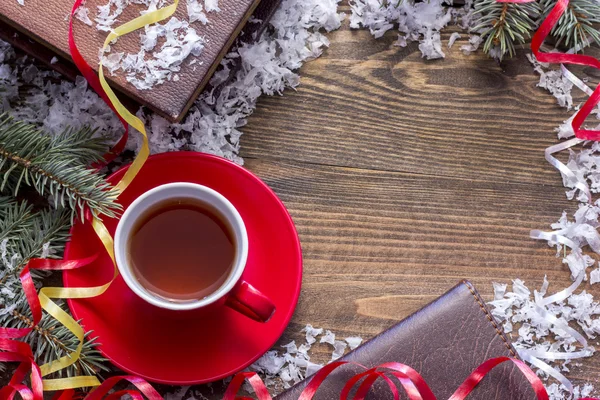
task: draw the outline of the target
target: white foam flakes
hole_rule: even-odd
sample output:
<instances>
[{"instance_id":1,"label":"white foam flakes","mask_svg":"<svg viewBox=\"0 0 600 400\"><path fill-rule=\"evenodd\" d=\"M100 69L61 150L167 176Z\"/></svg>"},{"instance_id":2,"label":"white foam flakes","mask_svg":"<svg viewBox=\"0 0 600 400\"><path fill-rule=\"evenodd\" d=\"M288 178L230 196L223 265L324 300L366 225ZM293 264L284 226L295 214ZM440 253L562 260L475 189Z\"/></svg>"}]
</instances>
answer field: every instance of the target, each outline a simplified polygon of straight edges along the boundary
<instances>
[{"instance_id":1,"label":"white foam flakes","mask_svg":"<svg viewBox=\"0 0 600 400\"><path fill-rule=\"evenodd\" d=\"M348 343L350 350L354 350L355 349L362 344L363 339L359 337L347 337L349 338L345 338L346 343Z\"/></svg>"},{"instance_id":2,"label":"white foam flakes","mask_svg":"<svg viewBox=\"0 0 600 400\"><path fill-rule=\"evenodd\" d=\"M419 48L424 58L431 59L444 58L445 54L442 49L440 30L452 20L453 15L457 15L459 11L444 6L444 0L433 0L425 2L392 1L384 2L377 0L354 0L350 2L352 12L350 19L350 27L356 29L362 27L368 28L375 38L381 37L388 31L395 28L400 32L396 45L405 47L408 42L419 41Z\"/></svg>"},{"instance_id":3,"label":"white foam flakes","mask_svg":"<svg viewBox=\"0 0 600 400\"><path fill-rule=\"evenodd\" d=\"M547 90L556 98L559 105L568 109L569 111L573 106L573 99L571 94L574 84L562 74L561 70L549 70L548 64L538 62L534 55L528 54L527 56L534 69L540 76L540 80L537 86L538 86Z\"/></svg>"},{"instance_id":4,"label":"white foam flakes","mask_svg":"<svg viewBox=\"0 0 600 400\"><path fill-rule=\"evenodd\" d=\"M296 87L299 83L299 77L295 72L303 63L320 55L323 48L329 44L322 32L336 29L340 26L343 15L337 12L338 0L284 0L270 22L270 28L256 43L239 45L227 55L211 81L213 86L222 85L218 90L208 90L201 94L181 124L172 124L161 117L146 110L138 111L137 115L145 122L148 132L152 154L168 151L191 150L222 156L240 164L244 161L238 156L239 142L246 119L253 111L259 96L281 94L285 88ZM57 132L70 124L76 128L87 125L97 129L99 133L116 140L122 133L120 122L96 94L88 88L84 78L78 78L75 83L57 80L59 76L53 71L39 70L26 93L19 93L19 87L23 85L23 69L32 63L26 58L15 62L15 54L10 45L0 40L0 85L4 89L0 94L0 109L10 113L16 117L42 126L52 133ZM105 17L117 19L118 10L131 2L123 0L111 0L105 7ZM133 131L126 148L137 152L141 145L141 138ZM149 7L162 6L161 2L138 0ZM126 61L135 65L141 58L136 54ZM184 62L194 63L196 58L192 56ZM242 67L230 73L239 61ZM120 68L113 59L112 68ZM160 51L161 47L158 42L155 51ZM121 62L128 56L124 53ZM178 72L171 72L173 78Z\"/></svg>"},{"instance_id":5,"label":"white foam flakes","mask_svg":"<svg viewBox=\"0 0 600 400\"><path fill-rule=\"evenodd\" d=\"M450 37L448 43L447 47L450 49L458 39L462 38L461 37L460 33L456 32L453 32Z\"/></svg>"},{"instance_id":6,"label":"white foam flakes","mask_svg":"<svg viewBox=\"0 0 600 400\"><path fill-rule=\"evenodd\" d=\"M577 345L577 339L566 331L548 322L547 314L555 317L561 322L581 330L591 339L595 338L600 332L600 304L594 300L593 296L585 291L569 296L565 301L544 306L538 303L548 290L548 282L545 277L541 289L532 293L522 280L516 279L512 282L512 291L507 291L507 284L494 284L494 300L489 303L492 313L497 320L503 324L505 332L513 339L513 345L518 351L524 349L539 352L557 352L568 353L581 352L581 356L574 356L573 360L564 360L544 359L552 366L567 373L573 365L572 361L586 357L590 357L595 353L595 349L591 346L585 349ZM593 387L590 383L575 387L572 397L562 385L549 381L549 377L538 369L538 374L544 381L551 399L556 400L576 399L589 396L593 392Z\"/></svg>"},{"instance_id":7,"label":"white foam flakes","mask_svg":"<svg viewBox=\"0 0 600 400\"><path fill-rule=\"evenodd\" d=\"M276 350L272 350L264 354L258 361L251 365L250 370L254 371L260 374L267 387L278 390L277 388L283 389L288 388L306 378L312 375L322 368L322 364L312 362L309 352L315 343L323 343L329 345L332 349L332 354L331 361L335 360L343 356L348 345L345 341L335 340L335 334L329 330L325 330L321 328L316 328L309 324L303 328L301 332L305 334L305 338L306 342L297 347L295 340L280 347L286 350L283 353ZM363 340L359 337L351 337L346 339L352 349L358 346ZM246 390L250 391L249 386Z\"/></svg>"},{"instance_id":8,"label":"white foam flakes","mask_svg":"<svg viewBox=\"0 0 600 400\"><path fill-rule=\"evenodd\" d=\"M83 2L78 8L75 13L75 17L80 21L89 26L93 26L93 23L89 16L89 9L84 6L85 2Z\"/></svg>"},{"instance_id":9,"label":"white foam flakes","mask_svg":"<svg viewBox=\"0 0 600 400\"><path fill-rule=\"evenodd\" d=\"M25 6L24 0L16 0L19 5L24 6Z\"/></svg>"},{"instance_id":10,"label":"white foam flakes","mask_svg":"<svg viewBox=\"0 0 600 400\"><path fill-rule=\"evenodd\" d=\"M136 54L127 54L114 52L102 58L103 63L112 75L122 70L126 75L127 81L133 84L138 90L147 90L172 79L181 68L181 64L191 55L199 57L204 47L204 40L188 22L172 17L167 23L150 25L145 27L145 31L141 36L141 50ZM156 50L159 39L164 39L160 49Z\"/></svg>"}]
</instances>

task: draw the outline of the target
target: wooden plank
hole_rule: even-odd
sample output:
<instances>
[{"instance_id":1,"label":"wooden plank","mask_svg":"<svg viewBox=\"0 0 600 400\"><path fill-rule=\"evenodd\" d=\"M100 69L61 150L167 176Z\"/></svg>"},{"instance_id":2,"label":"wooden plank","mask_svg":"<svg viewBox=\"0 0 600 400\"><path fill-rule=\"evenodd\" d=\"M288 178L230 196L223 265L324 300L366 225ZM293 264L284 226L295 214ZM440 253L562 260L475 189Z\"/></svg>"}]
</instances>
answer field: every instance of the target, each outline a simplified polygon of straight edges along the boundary
<instances>
[{"instance_id":1,"label":"wooden plank","mask_svg":"<svg viewBox=\"0 0 600 400\"><path fill-rule=\"evenodd\" d=\"M436 298L463 278L470 279L487 299L492 299L492 281L509 283L513 278L524 279L531 289L539 288L545 274L551 282L550 290L559 290L570 284L568 269L546 244L529 238L529 230L546 227L560 216L561 211L570 205L557 187L509 182L470 181L456 178L419 176L393 171L381 171L290 162L248 159L246 166L264 180L281 198L289 209L300 235L304 257L304 275L302 295L292 323L280 343L294 339L302 341L301 328L308 323L334 331L342 337L359 335L367 339L384 330ZM323 361L332 353L325 345L315 350L316 360ZM588 378L600 366L594 362L594 367L584 370Z\"/></svg>"},{"instance_id":2,"label":"wooden plank","mask_svg":"<svg viewBox=\"0 0 600 400\"><path fill-rule=\"evenodd\" d=\"M559 180L558 173L544 161L543 150L557 141L554 130L569 115L548 92L536 86L539 79L522 51L513 59L500 66L481 52L466 56L458 49L467 38L466 34L447 53L447 59L429 61L422 59L415 43L403 48L392 46L395 37L392 33L376 41L367 31L352 31L347 28L329 34L332 44L324 56L305 65L300 71L301 83L297 91L287 91L284 96L263 97L245 129L242 139L242 156L269 159L286 159L291 157L298 161L331 165L409 172L416 174L455 176L471 180L494 180L548 184L556 184Z\"/></svg>"},{"instance_id":3,"label":"wooden plank","mask_svg":"<svg viewBox=\"0 0 600 400\"><path fill-rule=\"evenodd\" d=\"M247 166L275 190L288 207L299 231L304 254L305 276L302 298L296 317L304 323L322 324L332 328L374 334L389 324L389 320L397 321L447 290L462 278L472 279L488 299L491 293L491 281L505 281L518 277L538 284L546 272L557 288L569 283L568 273L545 243L532 240L528 236L530 229L541 228L556 220L568 202L551 187L510 183L472 182L451 178L434 178L394 172L257 160L247 160ZM357 323L363 316L371 319L368 324ZM324 298L329 299L327 308L322 308Z\"/></svg>"}]
</instances>

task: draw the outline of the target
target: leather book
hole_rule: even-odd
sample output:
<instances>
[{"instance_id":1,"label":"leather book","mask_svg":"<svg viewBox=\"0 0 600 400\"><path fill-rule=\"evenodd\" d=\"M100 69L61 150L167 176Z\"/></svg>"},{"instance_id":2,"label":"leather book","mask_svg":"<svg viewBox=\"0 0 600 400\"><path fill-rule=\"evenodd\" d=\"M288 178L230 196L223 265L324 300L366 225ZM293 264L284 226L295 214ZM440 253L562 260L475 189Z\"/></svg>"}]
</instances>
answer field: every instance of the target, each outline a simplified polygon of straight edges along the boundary
<instances>
[{"instance_id":1,"label":"leather book","mask_svg":"<svg viewBox=\"0 0 600 400\"><path fill-rule=\"evenodd\" d=\"M438 399L448 399L474 369L488 359L503 356L518 358L517 353L487 308L485 303L473 286L467 281L463 281L448 292L408 318L344 356L342 360L357 362L369 368L388 362L401 362L413 368L422 375ZM536 398L535 393L526 379L514 364L506 362L487 375L469 396L469 400L523 400ZM347 380L363 370L345 364L330 374L317 391L315 399L322 400L337 399ZM366 399L393 399L388 385L380 380L372 388ZM276 400L296 400L311 378L309 378L276 397Z\"/></svg>"},{"instance_id":2,"label":"leather book","mask_svg":"<svg viewBox=\"0 0 600 400\"><path fill-rule=\"evenodd\" d=\"M168 80L143 91L128 82L122 69L112 75L105 70L105 74L112 86L138 104L147 106L173 122L180 121L209 81L220 62L243 29L252 14L259 22L249 24L243 35L246 41L258 37L266 27L281 0L221 0L218 4L221 11L205 12L209 22L205 25L198 21L189 24L204 40L204 47L198 57L191 55L182 63L176 79ZM72 80L78 73L69 56L68 41L68 17L74 0L22 0L23 6L16 0L0 0L0 38L43 62ZM79 48L86 61L97 71L99 52L107 33L96 28L95 18L98 7L107 4L109 0L87 0L84 5L89 11L88 15L94 24L90 26L78 20L74 21L74 35ZM119 39L114 51L137 55L141 47L140 32L134 32ZM142 8L134 4L125 8L113 27L137 17ZM183 21L189 21L186 0L181 0L174 16ZM160 51L160 38L155 51ZM191 64L193 57L198 59Z\"/></svg>"}]
</instances>

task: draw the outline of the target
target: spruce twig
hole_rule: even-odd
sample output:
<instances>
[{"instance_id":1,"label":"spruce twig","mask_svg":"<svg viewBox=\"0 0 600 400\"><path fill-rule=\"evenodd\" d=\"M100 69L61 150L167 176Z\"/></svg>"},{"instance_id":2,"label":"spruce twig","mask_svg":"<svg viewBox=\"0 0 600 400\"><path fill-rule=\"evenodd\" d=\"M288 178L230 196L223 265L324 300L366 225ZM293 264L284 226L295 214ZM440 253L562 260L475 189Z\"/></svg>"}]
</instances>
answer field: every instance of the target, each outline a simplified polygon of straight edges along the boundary
<instances>
[{"instance_id":1,"label":"spruce twig","mask_svg":"<svg viewBox=\"0 0 600 400\"><path fill-rule=\"evenodd\" d=\"M567 9L551 32L551 35L557 40L557 46L562 45L567 48L575 47L579 51L595 42L600 44L600 32L594 25L600 23L600 3L595 0L570 0L569 5ZM545 19L557 3L557 0L540 0L542 12L540 21Z\"/></svg>"},{"instance_id":2,"label":"spruce twig","mask_svg":"<svg viewBox=\"0 0 600 400\"><path fill-rule=\"evenodd\" d=\"M475 2L475 8L474 15L477 19L476 26L471 30L475 32L481 32L481 37L485 40L484 47L484 51L500 61L507 55L511 57L515 56L515 43L519 43L523 44L530 36L532 32L537 26L535 20L539 15L540 12L538 3L525 3L521 4L509 3L500 3L495 0L481 0Z\"/></svg>"},{"instance_id":3,"label":"spruce twig","mask_svg":"<svg viewBox=\"0 0 600 400\"><path fill-rule=\"evenodd\" d=\"M77 338L67 329L50 315L44 312L42 319L38 325L34 326L30 310L20 283L18 276L22 268L30 258L44 256L55 258L61 254L70 228L69 211L64 209L51 211L45 210L35 213L30 205L17 202L12 198L0 197L0 287L4 290L0 291L0 326L19 328L34 328L23 340L30 344L37 362L41 364L55 360L74 351L78 343ZM56 376L94 375L101 370L107 370L94 339L89 341L86 335L80 359L74 365L56 373ZM42 271L31 270L35 283L48 274ZM61 301L60 306L65 307Z\"/></svg>"},{"instance_id":4,"label":"spruce twig","mask_svg":"<svg viewBox=\"0 0 600 400\"><path fill-rule=\"evenodd\" d=\"M61 135L53 136L47 135L33 126L20 122L15 122L5 114L0 116L0 191L9 189L16 195L21 185L25 184L34 187L41 195L52 194L55 207L70 207L72 220L78 212L82 219L86 206L96 218L102 215L114 217L120 208L115 201L117 196L106 181L84 165L99 159L100 149L105 148L104 140L92 137L92 133L88 128L78 131L68 130Z\"/></svg>"}]
</instances>

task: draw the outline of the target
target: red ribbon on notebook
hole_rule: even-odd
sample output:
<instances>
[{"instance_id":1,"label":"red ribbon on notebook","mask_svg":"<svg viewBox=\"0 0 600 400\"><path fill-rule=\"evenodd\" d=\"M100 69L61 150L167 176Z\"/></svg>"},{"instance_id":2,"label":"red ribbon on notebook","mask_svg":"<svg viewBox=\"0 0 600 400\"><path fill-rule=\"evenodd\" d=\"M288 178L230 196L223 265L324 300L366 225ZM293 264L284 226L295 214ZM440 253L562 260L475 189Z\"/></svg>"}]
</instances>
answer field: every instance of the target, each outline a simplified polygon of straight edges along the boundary
<instances>
[{"instance_id":1,"label":"red ribbon on notebook","mask_svg":"<svg viewBox=\"0 0 600 400\"><path fill-rule=\"evenodd\" d=\"M407 394L409 400L437 400L422 376L416 371L405 364L397 363L386 363L371 369L367 369L360 364L338 361L327 365L317 372L300 396L298 400L311 400L325 380L339 367L349 364L361 367L367 370L349 379L340 394L340 400L364 400L373 384L379 379L383 379L387 383L395 399L400 399L400 394L395 383L388 375L397 378ZM487 374L500 365L506 362L513 362L525 376L530 383L538 400L550 400L547 392L538 376L522 361L507 357L498 357L486 361L474 370L448 400L465 400ZM131 395L135 400L142 399L142 394L151 400L161 400L162 398L147 382L140 378L129 376L109 378L85 397L85 400L116 400L125 394ZM233 377L222 400L230 400L249 399L236 396L244 381L248 380L253 389L258 400L273 400L260 376L253 372L242 372ZM121 380L125 380L135 385L138 390L120 390L107 395L110 390ZM73 389L56 394L52 400L75 400L77 397ZM354 396L350 396L351 390L358 385ZM584 398L583 400L600 400L596 398ZM23 396L27 400L31 397Z\"/></svg>"}]
</instances>

